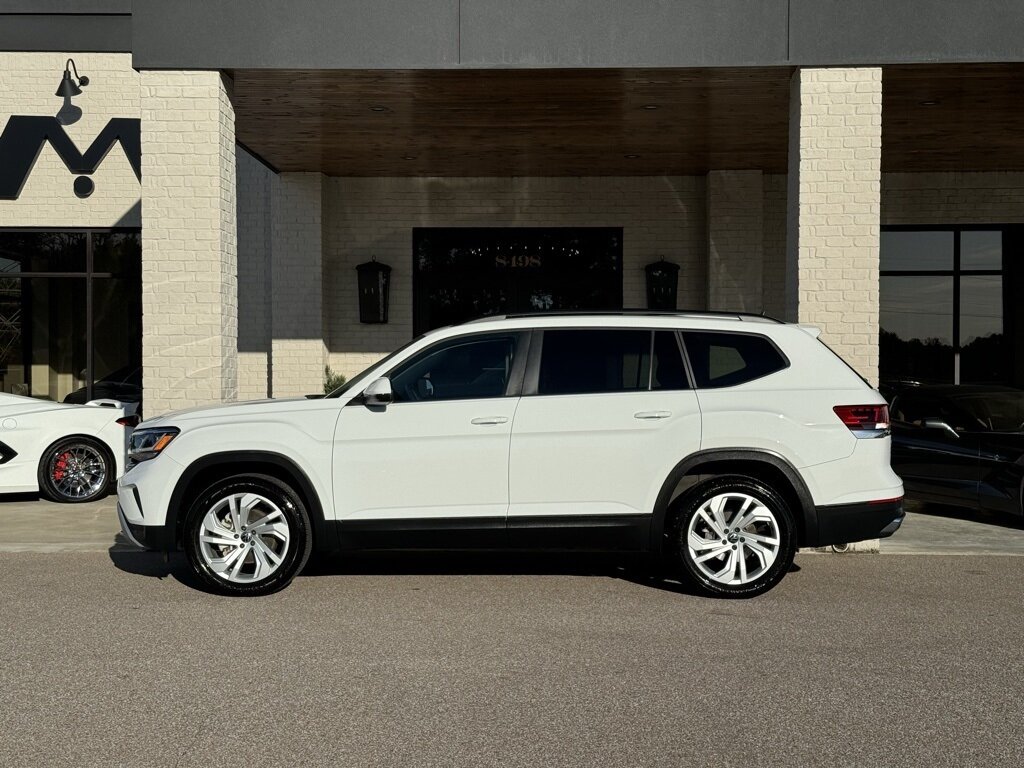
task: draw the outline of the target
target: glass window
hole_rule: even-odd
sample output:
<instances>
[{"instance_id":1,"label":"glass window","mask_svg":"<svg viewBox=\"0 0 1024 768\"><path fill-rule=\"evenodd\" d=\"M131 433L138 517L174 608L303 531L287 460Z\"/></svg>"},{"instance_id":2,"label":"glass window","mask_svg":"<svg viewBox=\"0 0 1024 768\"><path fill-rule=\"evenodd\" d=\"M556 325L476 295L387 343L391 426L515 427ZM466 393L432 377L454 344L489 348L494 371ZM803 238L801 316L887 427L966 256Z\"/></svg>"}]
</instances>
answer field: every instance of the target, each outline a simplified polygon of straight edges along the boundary
<instances>
[{"instance_id":1,"label":"glass window","mask_svg":"<svg viewBox=\"0 0 1024 768\"><path fill-rule=\"evenodd\" d=\"M955 403L973 418L974 423L972 428L985 431L1020 432L1024 427L1024 392L1010 390L959 395L954 398Z\"/></svg>"},{"instance_id":2,"label":"glass window","mask_svg":"<svg viewBox=\"0 0 1024 768\"><path fill-rule=\"evenodd\" d=\"M594 227L506 228L457 227L439 228L413 228L413 321L415 334L487 315L524 312L622 309L622 228Z\"/></svg>"},{"instance_id":3,"label":"glass window","mask_svg":"<svg viewBox=\"0 0 1024 768\"><path fill-rule=\"evenodd\" d=\"M882 231L880 235L880 247L881 269L885 271L924 270L952 270L954 265L954 233L950 231Z\"/></svg>"},{"instance_id":4,"label":"glass window","mask_svg":"<svg viewBox=\"0 0 1024 768\"><path fill-rule=\"evenodd\" d=\"M83 232L54 232L0 231L0 273L86 272L87 264L87 234ZM133 237L138 238L138 233L132 233Z\"/></svg>"},{"instance_id":5,"label":"glass window","mask_svg":"<svg viewBox=\"0 0 1024 768\"><path fill-rule=\"evenodd\" d=\"M648 390L650 381L651 332L639 330L582 329L578 330L549 330L544 332L542 356L539 375L538 393L542 395L563 395Z\"/></svg>"},{"instance_id":6,"label":"glass window","mask_svg":"<svg viewBox=\"0 0 1024 768\"><path fill-rule=\"evenodd\" d=\"M880 348L881 378L888 381L905 380L934 383L952 383L954 374L953 317L952 313L954 280L953 276L902 275L880 277Z\"/></svg>"},{"instance_id":7,"label":"glass window","mask_svg":"<svg viewBox=\"0 0 1024 768\"><path fill-rule=\"evenodd\" d=\"M710 388L734 386L771 374L787 367L788 363L778 350L767 338L755 335L714 332L684 332L683 336L693 372L696 385L701 388Z\"/></svg>"},{"instance_id":8,"label":"glass window","mask_svg":"<svg viewBox=\"0 0 1024 768\"><path fill-rule=\"evenodd\" d=\"M1002 270L1002 230L988 231L965 230L960 233L960 266L962 270Z\"/></svg>"},{"instance_id":9,"label":"glass window","mask_svg":"<svg viewBox=\"0 0 1024 768\"><path fill-rule=\"evenodd\" d=\"M141 402L141 330L140 249L138 232L56 232L0 230L0 390L7 392L78 404L99 397ZM102 270L97 278L89 264L98 263Z\"/></svg>"},{"instance_id":10,"label":"glass window","mask_svg":"<svg viewBox=\"0 0 1024 768\"><path fill-rule=\"evenodd\" d=\"M652 390L681 389L688 389L688 382L678 342L675 333L671 331L656 331L654 337L654 351L651 384Z\"/></svg>"},{"instance_id":11,"label":"glass window","mask_svg":"<svg viewBox=\"0 0 1024 768\"><path fill-rule=\"evenodd\" d=\"M1008 380L1008 356L1003 329L1003 280L1001 275L963 275L960 281L960 350L959 383L996 383Z\"/></svg>"},{"instance_id":12,"label":"glass window","mask_svg":"<svg viewBox=\"0 0 1024 768\"><path fill-rule=\"evenodd\" d=\"M390 375L395 402L433 401L503 397L507 389L517 342L517 335L506 335L456 339L428 349L402 365Z\"/></svg>"}]
</instances>

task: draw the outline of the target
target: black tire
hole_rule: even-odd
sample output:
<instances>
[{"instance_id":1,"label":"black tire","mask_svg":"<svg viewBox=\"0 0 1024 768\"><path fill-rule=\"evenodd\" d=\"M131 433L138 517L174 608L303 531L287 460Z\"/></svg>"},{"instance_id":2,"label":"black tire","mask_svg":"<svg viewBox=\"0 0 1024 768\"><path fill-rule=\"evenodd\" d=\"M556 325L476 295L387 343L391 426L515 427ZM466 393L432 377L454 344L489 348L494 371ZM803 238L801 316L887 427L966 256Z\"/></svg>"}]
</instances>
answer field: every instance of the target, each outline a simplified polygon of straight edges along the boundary
<instances>
[{"instance_id":1,"label":"black tire","mask_svg":"<svg viewBox=\"0 0 1024 768\"><path fill-rule=\"evenodd\" d=\"M666 554L676 573L703 594L723 598L746 598L762 594L775 586L791 568L797 547L796 529L792 512L780 494L764 482L748 476L721 476L701 484L686 494L675 508L675 515L668 529ZM690 525L703 505L715 497L725 493L744 494L754 499L766 508L774 518L779 542L774 562L755 578L743 584L726 584L711 578L696 561L688 545ZM726 548L720 559L711 559L712 566L727 561L730 549L747 554L743 562L759 567L760 560L749 546L743 533L748 530L764 534L765 528L757 528L761 523L740 531L734 528L728 536L735 536L736 542L730 538L722 539ZM734 514L736 509L727 509L728 514Z\"/></svg>"},{"instance_id":2,"label":"black tire","mask_svg":"<svg viewBox=\"0 0 1024 768\"><path fill-rule=\"evenodd\" d=\"M73 436L56 441L43 452L38 466L37 477L40 493L49 500L60 503L85 503L98 500L108 494L115 479L116 470L112 456L106 446L98 441L82 436ZM103 479L97 483L95 488L78 495L62 481L61 473L67 471L67 466L61 466L62 460L66 465L68 457L77 453L91 457L102 464Z\"/></svg>"},{"instance_id":3,"label":"black tire","mask_svg":"<svg viewBox=\"0 0 1024 768\"><path fill-rule=\"evenodd\" d=\"M219 594L235 596L258 596L270 594L284 588L305 566L312 552L313 538L309 516L300 496L288 485L274 477L256 474L229 476L215 483L198 496L187 513L184 531L184 549L190 566L203 583ZM255 493L276 505L287 523L289 540L281 562L269 576L244 583L233 581L218 574L207 561L201 549L200 538L202 526L208 512L231 495ZM243 570L255 567L255 553L245 553L243 558L248 564L242 566ZM227 548L218 547L212 551L225 554ZM226 533L226 537L234 538L234 534ZM273 539L265 538L272 546Z\"/></svg>"}]
</instances>

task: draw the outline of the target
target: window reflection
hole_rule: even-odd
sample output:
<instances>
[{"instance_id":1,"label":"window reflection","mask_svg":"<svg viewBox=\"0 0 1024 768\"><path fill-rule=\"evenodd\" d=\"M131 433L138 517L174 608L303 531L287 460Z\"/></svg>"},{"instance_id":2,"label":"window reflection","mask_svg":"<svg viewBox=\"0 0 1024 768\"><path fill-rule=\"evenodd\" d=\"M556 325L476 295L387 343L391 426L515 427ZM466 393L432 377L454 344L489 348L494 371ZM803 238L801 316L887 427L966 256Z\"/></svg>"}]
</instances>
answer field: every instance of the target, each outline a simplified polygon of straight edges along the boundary
<instances>
[{"instance_id":1,"label":"window reflection","mask_svg":"<svg viewBox=\"0 0 1024 768\"><path fill-rule=\"evenodd\" d=\"M880 238L881 271L899 271L952 270L954 265L954 233L950 231L881 231Z\"/></svg>"},{"instance_id":2,"label":"window reflection","mask_svg":"<svg viewBox=\"0 0 1024 768\"><path fill-rule=\"evenodd\" d=\"M1003 324L1003 281L1000 275L990 276L963 275L960 284L960 383L995 383L1007 380L1008 373Z\"/></svg>"}]
</instances>

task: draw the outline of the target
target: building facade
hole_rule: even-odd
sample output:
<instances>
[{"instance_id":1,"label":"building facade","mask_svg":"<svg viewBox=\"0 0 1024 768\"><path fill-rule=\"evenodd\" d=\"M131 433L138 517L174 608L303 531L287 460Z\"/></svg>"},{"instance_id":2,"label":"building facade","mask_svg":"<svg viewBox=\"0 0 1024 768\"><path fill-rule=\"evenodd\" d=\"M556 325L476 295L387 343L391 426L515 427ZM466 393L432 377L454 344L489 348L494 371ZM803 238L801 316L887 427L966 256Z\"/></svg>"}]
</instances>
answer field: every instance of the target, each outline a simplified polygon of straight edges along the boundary
<instances>
[{"instance_id":1,"label":"building facade","mask_svg":"<svg viewBox=\"0 0 1024 768\"><path fill-rule=\"evenodd\" d=\"M147 415L207 402L321 393L327 368L349 377L424 330L481 315L511 311L645 307L652 301L650 267L668 263L676 307L759 312L820 326L825 341L871 381L1024 382L1024 320L1016 310L1024 218L1024 142L1020 138L1023 11L1011 2L805 2L798 0L665 2L452 0L186 4L117 0L73 2L0 3L0 385L4 391L55 399L143 395ZM387 273L386 311L356 267L370 264L363 277Z\"/></svg>"}]
</instances>

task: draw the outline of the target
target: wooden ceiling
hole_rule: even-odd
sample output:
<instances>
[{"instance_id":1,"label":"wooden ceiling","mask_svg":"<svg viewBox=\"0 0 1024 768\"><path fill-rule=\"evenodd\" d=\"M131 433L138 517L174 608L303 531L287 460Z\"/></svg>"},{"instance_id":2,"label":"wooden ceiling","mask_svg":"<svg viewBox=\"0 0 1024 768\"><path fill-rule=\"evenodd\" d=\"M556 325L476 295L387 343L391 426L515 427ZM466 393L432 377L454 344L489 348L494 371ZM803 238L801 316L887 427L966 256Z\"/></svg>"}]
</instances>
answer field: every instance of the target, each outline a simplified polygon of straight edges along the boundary
<instances>
[{"instance_id":1,"label":"wooden ceiling","mask_svg":"<svg viewBox=\"0 0 1024 768\"><path fill-rule=\"evenodd\" d=\"M237 139L280 171L318 171L335 176L557 176L702 174L711 169L761 169L767 172L786 172L790 67L729 69L316 71L242 70L233 71ZM1022 65L915 65L886 67L883 77L883 171L963 170L1024 170Z\"/></svg>"},{"instance_id":2,"label":"wooden ceiling","mask_svg":"<svg viewBox=\"0 0 1024 768\"><path fill-rule=\"evenodd\" d=\"M764 168L781 172L786 168L789 68L692 70L529 70L319 71L242 70L233 72L237 138L281 171L319 170L331 176L529 176L646 175L703 173L709 168Z\"/></svg>"},{"instance_id":3,"label":"wooden ceiling","mask_svg":"<svg viewBox=\"0 0 1024 768\"><path fill-rule=\"evenodd\" d=\"M978 64L974 65L911 65L886 67L883 72L882 171L995 171L1024 170L1024 64Z\"/></svg>"}]
</instances>

